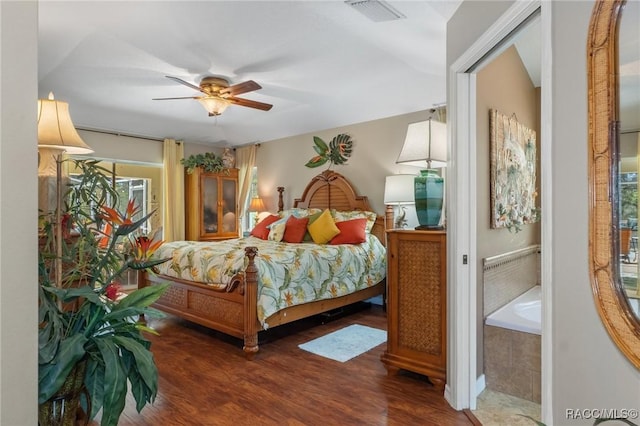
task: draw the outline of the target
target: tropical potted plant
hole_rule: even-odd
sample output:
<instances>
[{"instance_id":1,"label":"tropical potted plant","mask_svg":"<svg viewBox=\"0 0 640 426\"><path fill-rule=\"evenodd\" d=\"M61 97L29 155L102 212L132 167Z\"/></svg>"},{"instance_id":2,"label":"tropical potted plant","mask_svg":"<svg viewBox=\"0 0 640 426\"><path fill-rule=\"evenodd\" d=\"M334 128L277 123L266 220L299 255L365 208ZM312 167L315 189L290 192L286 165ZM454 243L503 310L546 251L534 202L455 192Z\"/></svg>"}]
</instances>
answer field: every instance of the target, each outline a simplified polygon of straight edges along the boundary
<instances>
[{"instance_id":1,"label":"tropical potted plant","mask_svg":"<svg viewBox=\"0 0 640 426\"><path fill-rule=\"evenodd\" d=\"M203 171L211 173L218 173L228 171L228 170L223 157L211 152L208 152L204 154L193 154L186 158L181 159L181 164L185 167L188 174L192 174L196 167L200 167Z\"/></svg>"},{"instance_id":2,"label":"tropical potted plant","mask_svg":"<svg viewBox=\"0 0 640 426\"><path fill-rule=\"evenodd\" d=\"M151 317L163 315L149 306L161 296L166 286L145 287L126 294L119 291L119 277L128 269L146 269L167 260L151 260L151 255L162 244L160 240L141 235L139 229L149 216L133 220L138 210L130 200L124 213L116 210L117 194L112 188L109 173L94 160L72 160L81 171L77 184L68 186L64 216L60 224L63 229L62 244L57 245L55 215L48 213L41 215L39 268L39 425L75 425L77 409L80 405L91 420L102 410L101 425L116 425L124 407L128 389L134 395L138 412L156 398L158 383L158 373L145 332L155 333L139 321L140 315Z\"/></svg>"}]
</instances>

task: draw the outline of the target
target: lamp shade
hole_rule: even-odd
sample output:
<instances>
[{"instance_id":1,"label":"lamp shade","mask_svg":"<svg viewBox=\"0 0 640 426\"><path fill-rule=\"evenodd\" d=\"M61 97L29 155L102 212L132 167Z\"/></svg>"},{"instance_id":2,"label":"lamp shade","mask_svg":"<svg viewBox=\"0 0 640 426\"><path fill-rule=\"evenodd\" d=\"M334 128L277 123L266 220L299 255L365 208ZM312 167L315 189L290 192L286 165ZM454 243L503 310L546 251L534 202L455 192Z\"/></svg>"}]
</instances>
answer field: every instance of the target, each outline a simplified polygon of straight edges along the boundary
<instances>
[{"instance_id":1,"label":"lamp shade","mask_svg":"<svg viewBox=\"0 0 640 426\"><path fill-rule=\"evenodd\" d=\"M207 110L209 114L214 116L221 115L226 109L229 105L230 101L220 97L216 96L205 96L197 99L201 104Z\"/></svg>"},{"instance_id":2,"label":"lamp shade","mask_svg":"<svg viewBox=\"0 0 640 426\"><path fill-rule=\"evenodd\" d=\"M414 175L402 174L387 176L385 181L384 204L389 205L409 204L414 202Z\"/></svg>"},{"instance_id":3,"label":"lamp shade","mask_svg":"<svg viewBox=\"0 0 640 426\"><path fill-rule=\"evenodd\" d=\"M409 124L403 146L400 154L396 162L412 166L427 168L441 168L446 166L447 157L446 146L446 124L432 119Z\"/></svg>"},{"instance_id":4,"label":"lamp shade","mask_svg":"<svg viewBox=\"0 0 640 426\"><path fill-rule=\"evenodd\" d=\"M250 212L261 212L266 210L266 208L263 201L260 197L253 197L251 200L248 210Z\"/></svg>"},{"instance_id":5,"label":"lamp shade","mask_svg":"<svg viewBox=\"0 0 640 426\"><path fill-rule=\"evenodd\" d=\"M68 103L54 100L53 94L49 93L49 99L39 99L37 120L38 126L38 148L44 148L55 149L64 151L68 154L89 154L94 151L81 139L74 126L69 113Z\"/></svg>"}]
</instances>

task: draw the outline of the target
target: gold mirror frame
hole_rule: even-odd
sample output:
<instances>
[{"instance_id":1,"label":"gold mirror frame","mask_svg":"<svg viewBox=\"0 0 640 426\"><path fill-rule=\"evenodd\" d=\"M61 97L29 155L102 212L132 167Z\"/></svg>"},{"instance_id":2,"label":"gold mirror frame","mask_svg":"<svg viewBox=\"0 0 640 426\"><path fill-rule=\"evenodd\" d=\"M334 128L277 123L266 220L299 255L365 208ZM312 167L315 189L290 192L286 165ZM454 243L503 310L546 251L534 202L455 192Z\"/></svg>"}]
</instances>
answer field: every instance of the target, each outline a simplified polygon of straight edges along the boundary
<instances>
[{"instance_id":1,"label":"gold mirror frame","mask_svg":"<svg viewBox=\"0 0 640 426\"><path fill-rule=\"evenodd\" d=\"M609 334L617 346L636 367L640 370L640 322L631 309L620 280L619 267L620 252L618 209L614 207L618 200L619 191L617 183L619 155L619 88L618 43L619 26L624 0L601 0L596 2L592 13L588 38L588 93L589 127L589 261L592 290L598 312Z\"/></svg>"}]
</instances>

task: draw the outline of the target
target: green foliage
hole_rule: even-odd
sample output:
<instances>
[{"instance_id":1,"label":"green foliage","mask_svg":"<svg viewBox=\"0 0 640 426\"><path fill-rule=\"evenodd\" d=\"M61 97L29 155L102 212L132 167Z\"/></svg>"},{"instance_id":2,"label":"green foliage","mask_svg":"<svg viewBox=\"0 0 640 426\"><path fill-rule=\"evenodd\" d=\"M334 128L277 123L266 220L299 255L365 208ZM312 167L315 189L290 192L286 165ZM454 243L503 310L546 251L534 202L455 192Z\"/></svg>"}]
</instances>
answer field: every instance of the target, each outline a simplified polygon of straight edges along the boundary
<instances>
[{"instance_id":1,"label":"green foliage","mask_svg":"<svg viewBox=\"0 0 640 426\"><path fill-rule=\"evenodd\" d=\"M306 163L305 166L311 168L318 167L328 162L338 165L344 164L352 154L353 146L353 142L348 134L339 134L330 141L328 146L320 137L314 136L314 149L318 155L315 156Z\"/></svg>"},{"instance_id":2,"label":"green foliage","mask_svg":"<svg viewBox=\"0 0 640 426\"><path fill-rule=\"evenodd\" d=\"M627 220L630 218L638 218L638 192L637 188L634 183L634 185L621 185L620 190L621 206L621 210L620 215L622 220Z\"/></svg>"},{"instance_id":3,"label":"green foliage","mask_svg":"<svg viewBox=\"0 0 640 426\"><path fill-rule=\"evenodd\" d=\"M117 195L112 188L108 170L101 168L95 160L76 160L76 166L82 171L78 184L69 187L66 196L65 230L62 242L62 276L60 281L56 280L56 243L54 213L46 212L41 219L41 244L39 255L39 404L46 402L58 391L73 368L80 360L87 360L84 383L91 400L91 419L102 409L102 426L116 425L124 407L129 383L139 411L156 398L158 375L150 345L142 332L154 332L138 321L140 315L151 317L163 316L160 312L150 307L165 291L166 286L151 286L136 290L122 298L117 298L117 280L127 269L145 269L169 259L151 259L152 252L162 243L133 236L149 215L137 221L131 220L136 210L131 202L124 215L106 205L109 198L112 206L117 203ZM105 222L111 226L112 232L106 235L101 229ZM83 407L89 407L88 401L83 399ZM105 238L107 245L98 243ZM137 248L126 251L124 247Z\"/></svg>"},{"instance_id":4,"label":"green foliage","mask_svg":"<svg viewBox=\"0 0 640 426\"><path fill-rule=\"evenodd\" d=\"M200 167L206 172L219 173L227 170L224 164L221 156L216 156L214 153L208 152L209 153L192 155L181 160L181 164L186 167L187 173L192 174L196 167Z\"/></svg>"}]
</instances>

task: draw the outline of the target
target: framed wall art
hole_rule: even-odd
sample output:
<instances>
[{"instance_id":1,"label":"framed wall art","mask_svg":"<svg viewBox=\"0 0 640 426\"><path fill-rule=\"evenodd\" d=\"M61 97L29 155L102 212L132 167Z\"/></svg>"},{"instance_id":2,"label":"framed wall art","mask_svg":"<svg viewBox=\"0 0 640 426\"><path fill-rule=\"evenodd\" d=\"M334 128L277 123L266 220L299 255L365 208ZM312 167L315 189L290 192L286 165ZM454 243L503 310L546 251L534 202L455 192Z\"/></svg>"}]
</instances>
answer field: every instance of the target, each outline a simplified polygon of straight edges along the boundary
<instances>
[{"instance_id":1,"label":"framed wall art","mask_svg":"<svg viewBox=\"0 0 640 426\"><path fill-rule=\"evenodd\" d=\"M536 132L518 122L515 114L508 116L494 109L490 109L490 134L491 156L490 178L491 208L491 228L506 228L513 232L518 232L522 229L522 225L539 221L539 210L536 205L537 190L536 183L537 155Z\"/></svg>"}]
</instances>

